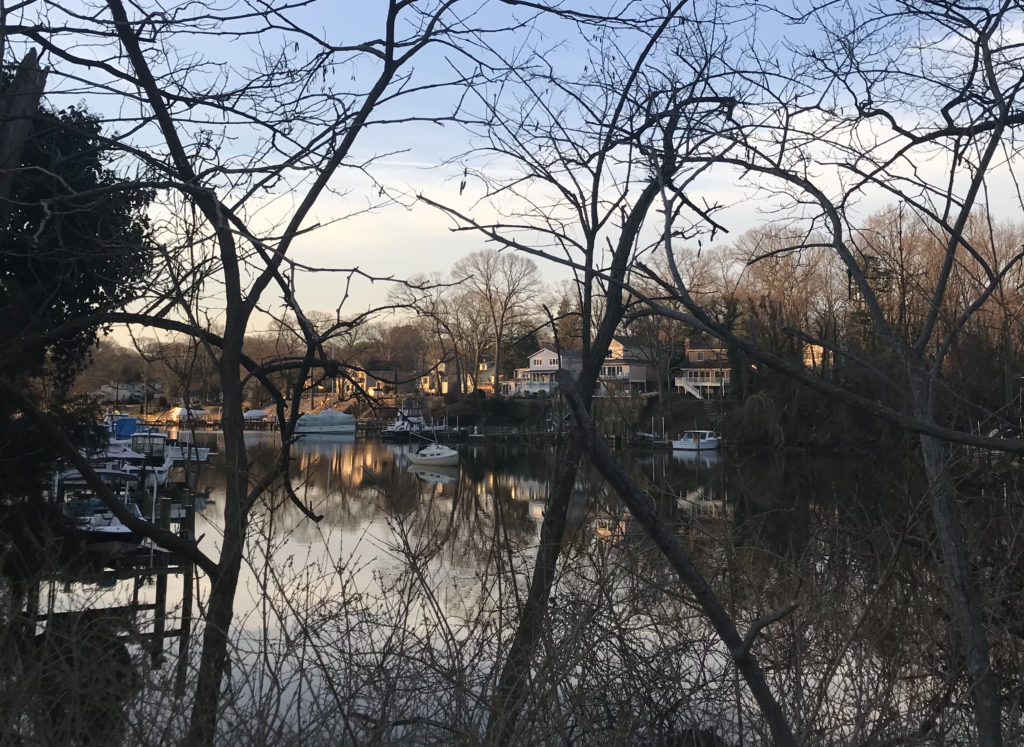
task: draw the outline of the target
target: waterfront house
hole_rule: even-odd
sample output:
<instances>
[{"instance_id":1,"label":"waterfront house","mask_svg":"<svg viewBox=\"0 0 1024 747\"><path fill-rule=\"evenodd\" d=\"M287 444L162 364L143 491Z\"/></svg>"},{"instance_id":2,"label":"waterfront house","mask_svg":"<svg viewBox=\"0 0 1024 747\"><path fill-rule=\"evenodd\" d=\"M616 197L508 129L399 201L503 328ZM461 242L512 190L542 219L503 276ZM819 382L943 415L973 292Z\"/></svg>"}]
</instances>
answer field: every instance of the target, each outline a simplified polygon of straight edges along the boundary
<instances>
[{"instance_id":1,"label":"waterfront house","mask_svg":"<svg viewBox=\"0 0 1024 747\"><path fill-rule=\"evenodd\" d=\"M359 369L350 371L350 376L343 381L341 389L343 398L347 398L360 395L364 393L374 396L380 396L384 393L380 381L374 373L364 370Z\"/></svg>"},{"instance_id":2,"label":"waterfront house","mask_svg":"<svg viewBox=\"0 0 1024 747\"><path fill-rule=\"evenodd\" d=\"M599 396L617 396L648 391L650 367L644 358L636 341L625 336L615 336L611 342L608 355L602 364L595 394ZM543 347L529 357L527 366L516 369L514 379L503 386L504 392L510 396L549 395L556 391L555 374L560 368L568 371L575 377L582 369L582 351Z\"/></svg>"},{"instance_id":3,"label":"waterfront house","mask_svg":"<svg viewBox=\"0 0 1024 747\"><path fill-rule=\"evenodd\" d=\"M100 386L94 394L100 402L107 403L141 403L146 395L146 388L144 384L140 383L121 383L115 382Z\"/></svg>"},{"instance_id":4,"label":"waterfront house","mask_svg":"<svg viewBox=\"0 0 1024 747\"><path fill-rule=\"evenodd\" d=\"M612 396L648 392L651 368L643 353L640 343L637 339L623 336L614 336L610 344L608 354L601 367L596 395L601 396Z\"/></svg>"},{"instance_id":5,"label":"waterfront house","mask_svg":"<svg viewBox=\"0 0 1024 747\"><path fill-rule=\"evenodd\" d=\"M495 390L495 385L496 371L494 361L490 360L484 360L479 363L477 375L476 389L492 395Z\"/></svg>"},{"instance_id":6,"label":"waterfront house","mask_svg":"<svg viewBox=\"0 0 1024 747\"><path fill-rule=\"evenodd\" d=\"M729 360L726 348L716 341L703 341L687 339L684 348L684 362L674 375L674 383L678 391L686 392L699 399L723 397L730 386L732 365Z\"/></svg>"},{"instance_id":7,"label":"waterfront house","mask_svg":"<svg viewBox=\"0 0 1024 747\"><path fill-rule=\"evenodd\" d=\"M428 395L445 395L451 393L456 393L460 392L458 372L454 363L447 361L441 361L431 371L420 377L418 387L420 393ZM462 375L463 383L461 391L467 393L473 391L473 384L472 377L465 371Z\"/></svg>"},{"instance_id":8,"label":"waterfront house","mask_svg":"<svg viewBox=\"0 0 1024 747\"><path fill-rule=\"evenodd\" d=\"M805 367L816 371L820 371L834 365L834 354L832 350L826 348L819 344L805 343L803 346L802 359Z\"/></svg>"},{"instance_id":9,"label":"waterfront house","mask_svg":"<svg viewBox=\"0 0 1024 747\"><path fill-rule=\"evenodd\" d=\"M391 369L363 370L351 370L350 374L351 380L345 379L340 389L343 398L355 396L362 392L374 398L380 398L397 394L414 394L418 387L419 379L415 374Z\"/></svg>"},{"instance_id":10,"label":"waterfront house","mask_svg":"<svg viewBox=\"0 0 1024 747\"><path fill-rule=\"evenodd\" d=\"M565 369L575 376L582 370L581 352L576 350L561 350L551 347L544 347L529 356L527 367L515 369L514 380L505 384L505 391L509 396L552 395L556 390L555 374L558 370Z\"/></svg>"}]
</instances>

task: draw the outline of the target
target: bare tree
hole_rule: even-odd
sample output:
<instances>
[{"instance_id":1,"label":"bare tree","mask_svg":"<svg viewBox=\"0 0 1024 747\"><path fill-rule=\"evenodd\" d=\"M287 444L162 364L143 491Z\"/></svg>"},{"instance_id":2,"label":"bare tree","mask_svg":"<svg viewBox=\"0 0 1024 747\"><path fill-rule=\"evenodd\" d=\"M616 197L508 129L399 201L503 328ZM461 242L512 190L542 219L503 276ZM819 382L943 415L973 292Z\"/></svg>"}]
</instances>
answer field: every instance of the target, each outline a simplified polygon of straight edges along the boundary
<instances>
[{"instance_id":1,"label":"bare tree","mask_svg":"<svg viewBox=\"0 0 1024 747\"><path fill-rule=\"evenodd\" d=\"M821 30L822 45L793 51L785 74L764 76L759 93L737 103L737 116L750 124L721 134L729 144L718 155L697 160L715 169L739 169L803 230L786 252L806 257L825 250L842 262L857 302L864 305L873 338L900 363L897 378L887 376L852 348L841 350L845 363L875 375L879 389L895 388L903 395L899 406L816 379L806 368L723 326L691 294L676 265L681 249L671 218L666 219L662 241L672 269L670 287L675 299L687 306L684 314L652 301L659 312L697 324L766 364L854 406L868 410L918 434L921 458L930 484L931 511L940 546L951 613L961 636L978 743L997 745L1002 742L1000 680L990 654L992 640L986 628L986 599L972 570L957 490L950 470L948 441L1020 451L1024 443L975 436L947 426L945 371L949 355L966 327L1018 269L1022 256L1019 250L1003 257L986 257L969 229L973 221L995 224L996 193L1009 194L1019 210L1020 196L1006 185L1015 183L1015 152L1024 115L1019 108L1021 52L1012 39L1021 9L1008 3L965 8L948 2L894 3L846 14L825 6L790 20L798 27L807 24ZM899 252L916 250L904 227L934 239L938 251L933 273L913 272L894 279L903 287L890 298L888 286L872 270L865 247L880 247L878 231L861 232L858 197L867 194L896 202L905 226L889 222L885 246ZM681 200L677 192L665 188L664 215L671 216ZM791 327L787 333L802 341L829 344L808 330ZM976 282L958 294L958 267L968 267ZM916 315L907 305L912 285L923 296ZM779 254L767 251L750 261L768 261ZM909 270L908 257L897 264Z\"/></svg>"},{"instance_id":2,"label":"bare tree","mask_svg":"<svg viewBox=\"0 0 1024 747\"><path fill-rule=\"evenodd\" d=\"M438 274L432 278L412 278L407 286L398 287L391 293L395 302L412 309L431 325L431 332L440 354L433 363L444 362L449 373L454 371L457 383L455 392L462 393L477 386L480 367L488 351L493 349L493 333L487 307L474 294L459 283L445 282Z\"/></svg>"},{"instance_id":3,"label":"bare tree","mask_svg":"<svg viewBox=\"0 0 1024 747\"><path fill-rule=\"evenodd\" d=\"M536 313L536 299L540 290L540 277L535 262L520 254L490 250L483 250L470 254L458 261L452 271L453 280L463 288L461 303L469 304L483 311L488 321L493 343L494 366L495 370L494 393L500 394L500 376L503 348L511 332L517 328L528 326L527 320Z\"/></svg>"},{"instance_id":4,"label":"bare tree","mask_svg":"<svg viewBox=\"0 0 1024 747\"><path fill-rule=\"evenodd\" d=\"M725 45L721 19L712 11L683 17L683 2L596 32L581 75L556 75L543 59L531 67L516 61L503 85L519 84L514 111L489 108L482 156L512 159L516 175L505 181L489 178L487 169L468 172L485 185L490 205L503 219L483 220L423 197L460 222L462 230L474 230L501 245L571 267L581 295L583 368L573 387L579 390L573 404L583 430L571 433L551 487L529 592L492 698L488 737L505 744L516 730L528 690L532 663L544 631L545 613L561 549L569 497L584 450L594 457L587 415L601 365L627 307L623 287L640 254L648 248L643 231L662 191L669 188L680 200L670 212L680 232L691 235L718 230L713 207L701 205L686 194L704 167L686 168L685 163L718 156L706 133L732 128L736 91L716 80ZM733 648L741 670L778 745L795 743L791 729L747 644ZM730 648L740 639L720 604L690 565L679 573L699 599L708 603ZM686 59L689 69L667 67L662 45L672 28L672 46ZM626 52L626 40L642 39L634 51ZM501 209L512 196L519 198L505 214Z\"/></svg>"},{"instance_id":5,"label":"bare tree","mask_svg":"<svg viewBox=\"0 0 1024 747\"><path fill-rule=\"evenodd\" d=\"M120 169L134 177L134 188L155 191L164 206L156 214L162 249L148 294L129 311L69 321L66 327L120 322L184 335L216 361L223 398L222 425L228 479L219 557L209 557L192 544L131 517L120 507L66 438L63 455L89 478L124 522L170 548L188 554L210 577L202 651L188 739L191 744L211 744L215 739L221 679L226 667L236 588L253 505L275 478L289 476L289 448L300 402L276 386L270 374L288 371L297 395L313 371L336 371L323 345L330 337L364 323L371 314L334 315L325 327L304 316L295 294L295 271L335 272L346 283L363 276L356 269L299 266L290 258L295 242L317 225L317 201L332 192L340 172L348 168L372 197L353 210L367 210L388 201L387 186L372 177L373 160L352 155L367 128L458 118L458 91L485 71L480 55L457 59L461 50L481 52L485 28L464 23L451 0L395 0L382 6L366 41L338 41L303 24L310 11L306 3L155 8L145 12L115 0L86 9L36 1L1 10L7 48L12 54L32 43L62 72L50 76L51 96L102 96L111 115L104 141L121 154ZM242 405L249 378L259 380L273 398L283 431L274 469L255 475L250 469L243 437ZM303 344L296 354L257 362L244 353L244 339L252 322L275 305L293 314ZM411 62L434 54L435 48L449 55L448 73L423 75ZM234 63L208 58L213 40L246 48L248 55ZM31 417L50 424L49 419L16 391L8 391ZM292 491L291 498L311 518L313 514ZM56 328L44 334L57 338L68 330ZM427 98L438 105L428 111L422 105Z\"/></svg>"}]
</instances>

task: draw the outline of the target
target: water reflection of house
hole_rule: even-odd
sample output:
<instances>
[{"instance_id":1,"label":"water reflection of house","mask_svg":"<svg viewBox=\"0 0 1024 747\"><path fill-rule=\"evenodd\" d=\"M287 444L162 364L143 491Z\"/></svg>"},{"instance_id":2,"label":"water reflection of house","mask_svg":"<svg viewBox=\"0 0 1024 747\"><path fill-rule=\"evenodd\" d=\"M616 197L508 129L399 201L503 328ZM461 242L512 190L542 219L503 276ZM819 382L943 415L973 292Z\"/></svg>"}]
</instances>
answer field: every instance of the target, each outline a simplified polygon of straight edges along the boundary
<instances>
[{"instance_id":1,"label":"water reflection of house","mask_svg":"<svg viewBox=\"0 0 1024 747\"><path fill-rule=\"evenodd\" d=\"M732 511L732 506L725 500L714 497L710 490L702 486L693 489L676 499L676 505L679 510L691 516L715 519L721 519L730 518Z\"/></svg>"},{"instance_id":2,"label":"water reflection of house","mask_svg":"<svg viewBox=\"0 0 1024 747\"><path fill-rule=\"evenodd\" d=\"M531 478L522 478L508 477L506 479L509 484L510 496L513 500L523 500L531 502L546 499L548 491L548 486L547 482Z\"/></svg>"},{"instance_id":3,"label":"water reflection of house","mask_svg":"<svg viewBox=\"0 0 1024 747\"><path fill-rule=\"evenodd\" d=\"M550 486L548 480L507 474L488 473L476 484L475 491L481 499L493 500L495 494L517 502L526 503L528 515L539 522L544 518ZM591 501L592 490L582 483L578 481L572 492L567 513L567 527L580 527L587 519L587 511ZM491 486L490 491L484 486Z\"/></svg>"}]
</instances>

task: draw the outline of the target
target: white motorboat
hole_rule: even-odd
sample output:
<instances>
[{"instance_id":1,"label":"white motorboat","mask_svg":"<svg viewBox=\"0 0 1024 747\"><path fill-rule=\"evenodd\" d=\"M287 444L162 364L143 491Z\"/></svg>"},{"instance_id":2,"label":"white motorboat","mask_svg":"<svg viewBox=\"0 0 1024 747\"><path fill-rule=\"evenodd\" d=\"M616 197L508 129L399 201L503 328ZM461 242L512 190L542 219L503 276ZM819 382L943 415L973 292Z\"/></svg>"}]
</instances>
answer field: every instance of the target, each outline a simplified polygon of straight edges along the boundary
<instances>
[{"instance_id":1,"label":"white motorboat","mask_svg":"<svg viewBox=\"0 0 1024 747\"><path fill-rule=\"evenodd\" d=\"M673 450L685 451L709 451L719 449L721 445L721 437L713 431L705 430L691 430L685 432L676 439L672 441L672 446Z\"/></svg>"},{"instance_id":2,"label":"white motorboat","mask_svg":"<svg viewBox=\"0 0 1024 747\"><path fill-rule=\"evenodd\" d=\"M296 424L295 435L347 435L356 433L357 424L355 416L332 409L329 409L319 413L307 413L300 416Z\"/></svg>"},{"instance_id":3,"label":"white motorboat","mask_svg":"<svg viewBox=\"0 0 1024 747\"><path fill-rule=\"evenodd\" d=\"M139 430L140 422L138 418L123 413L115 412L113 413L108 413L104 418L102 425L106 430L110 439L113 441L127 443L133 434Z\"/></svg>"},{"instance_id":4,"label":"white motorboat","mask_svg":"<svg viewBox=\"0 0 1024 747\"><path fill-rule=\"evenodd\" d=\"M73 522L76 535L88 545L137 546L142 539L141 535L123 524L101 500L91 496L72 497L63 504L63 513ZM123 502L124 507L138 520L143 518L138 506L133 502Z\"/></svg>"},{"instance_id":5,"label":"white motorboat","mask_svg":"<svg viewBox=\"0 0 1024 747\"><path fill-rule=\"evenodd\" d=\"M182 463L187 462L198 463L207 462L211 455L211 448L199 446L190 442L184 441L180 438L169 438L166 445L166 449L172 461L176 463Z\"/></svg>"},{"instance_id":6,"label":"white motorboat","mask_svg":"<svg viewBox=\"0 0 1024 747\"><path fill-rule=\"evenodd\" d=\"M123 469L128 472L138 475L145 475L147 483L152 483L159 487L163 486L166 482L174 461L168 448L169 434L156 432L136 432L131 437L131 449L144 456L143 464L126 464Z\"/></svg>"},{"instance_id":7,"label":"white motorboat","mask_svg":"<svg viewBox=\"0 0 1024 747\"><path fill-rule=\"evenodd\" d=\"M141 464L146 456L131 449L129 442L110 440L100 448L83 450L82 454L96 467L113 470L120 470L124 465Z\"/></svg>"},{"instance_id":8,"label":"white motorboat","mask_svg":"<svg viewBox=\"0 0 1024 747\"><path fill-rule=\"evenodd\" d=\"M393 421L386 427L381 430L379 435L382 440L388 440L400 442L406 442L413 436L418 436L427 430L426 421L418 409L410 408L405 408L398 411Z\"/></svg>"},{"instance_id":9,"label":"white motorboat","mask_svg":"<svg viewBox=\"0 0 1024 747\"><path fill-rule=\"evenodd\" d=\"M135 502L137 498L136 491L138 487L138 477L122 469L99 467L93 470L100 479L120 501L126 503ZM78 470L72 468L60 472L54 476L53 495L57 501L63 501L86 497L91 497L92 491L87 482Z\"/></svg>"},{"instance_id":10,"label":"white motorboat","mask_svg":"<svg viewBox=\"0 0 1024 747\"><path fill-rule=\"evenodd\" d=\"M458 464L459 458L459 454L457 450L441 444L435 443L431 443L418 451L409 453L409 458L412 464L420 466L454 466Z\"/></svg>"},{"instance_id":11,"label":"white motorboat","mask_svg":"<svg viewBox=\"0 0 1024 747\"><path fill-rule=\"evenodd\" d=\"M125 526L95 493L78 471L70 468L55 477L54 497L61 505L63 514L70 520L74 535L92 549L117 551L138 545L142 536ZM117 500L135 517L141 519L142 515L136 503L136 477L126 471L100 468L96 470L97 475L113 493Z\"/></svg>"}]
</instances>

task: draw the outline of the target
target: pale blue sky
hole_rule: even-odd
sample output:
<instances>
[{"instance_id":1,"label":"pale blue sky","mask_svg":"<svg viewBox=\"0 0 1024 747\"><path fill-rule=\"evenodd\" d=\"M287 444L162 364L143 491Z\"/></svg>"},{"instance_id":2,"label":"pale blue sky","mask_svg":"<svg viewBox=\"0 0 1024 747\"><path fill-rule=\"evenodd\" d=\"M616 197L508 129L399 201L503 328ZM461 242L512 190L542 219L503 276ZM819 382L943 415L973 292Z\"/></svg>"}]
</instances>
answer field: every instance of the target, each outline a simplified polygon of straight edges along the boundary
<instances>
[{"instance_id":1,"label":"pale blue sky","mask_svg":"<svg viewBox=\"0 0 1024 747\"><path fill-rule=\"evenodd\" d=\"M459 194L460 164L440 165L475 143L465 130L452 123L443 126L422 123L372 127L360 141L351 160L357 162L374 154L388 154L373 166L373 174L407 205L394 205L346 219L303 237L294 245L294 259L307 264L359 268L370 275L407 277L420 274L445 273L465 253L488 246L479 236L450 233L451 220L428 207L414 204L412 196L420 192L460 210L470 211L481 194L479 183L470 180L463 194ZM321 29L337 45L375 37L385 4L377 2L334 2L295 11L295 19L311 30ZM738 180L735 171L718 168L690 189L694 197L733 206L719 216L735 237L758 221L758 203L751 199L752 179ZM578 31L573 24L551 21L529 30L530 43L549 51L544 55L557 76L572 77L589 63ZM313 214L315 220L326 221L361 210L378 200L378 187L352 171L341 171L333 184L344 196L324 195ZM105 114L132 116L134 104L116 101L110 93L100 95L83 82L53 74L50 86L54 103L65 104L70 99L57 93L62 90L72 90L71 98ZM240 66L250 63L257 50L252 38L227 38L211 36L192 40L195 52L206 55L211 61ZM340 282L338 275L320 274L297 278L300 301L309 309L332 310L337 306ZM433 92L379 109L376 119L405 116L409 112L442 114L454 100L450 93ZM461 7L473 9L475 22L502 23L513 28L531 15L528 11L481 0ZM435 80L449 71L451 64L466 65L465 59L443 48L416 60L414 80ZM805 41L799 37L815 31L787 28L763 11L755 21L761 49L780 40ZM354 311L385 300L388 284L355 282L348 308ZM336 86L359 85L375 66L362 62L352 68L342 64L333 70L331 80ZM509 54L529 39L526 26L500 36L499 47ZM101 59L112 54L112 61L121 64L117 50L104 50L85 42L74 51L83 57ZM1014 216L1013 189L999 190L992 201L1009 216ZM936 181L942 181L942 162L924 162L918 165L925 173L934 172ZM192 52L183 45L167 51L170 59L187 59ZM565 271L550 266L543 268L546 279L556 281L567 276ZM867 197L866 210L882 206L886 199L878 194ZM245 136L224 147L244 156ZM739 16L748 12L748 5L740 3L726 12ZM45 58L59 72L67 72L67 64ZM141 142L157 139L152 132L136 137ZM631 57L638 44L624 43ZM173 67L156 60L157 71ZM301 46L288 51L300 57L304 52ZM589 3L573 2L574 8L589 8ZM57 23L57 6L47 6ZM593 3L597 5L620 7L625 3ZM87 76L103 76L94 69ZM705 2L692 8L709 8ZM270 214L281 215L276 206Z\"/></svg>"}]
</instances>

